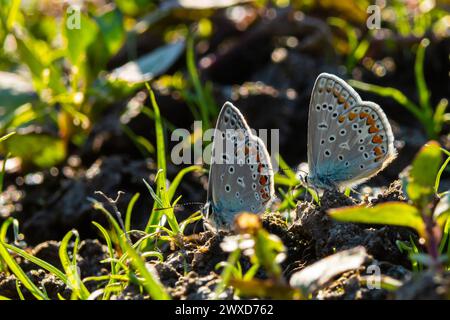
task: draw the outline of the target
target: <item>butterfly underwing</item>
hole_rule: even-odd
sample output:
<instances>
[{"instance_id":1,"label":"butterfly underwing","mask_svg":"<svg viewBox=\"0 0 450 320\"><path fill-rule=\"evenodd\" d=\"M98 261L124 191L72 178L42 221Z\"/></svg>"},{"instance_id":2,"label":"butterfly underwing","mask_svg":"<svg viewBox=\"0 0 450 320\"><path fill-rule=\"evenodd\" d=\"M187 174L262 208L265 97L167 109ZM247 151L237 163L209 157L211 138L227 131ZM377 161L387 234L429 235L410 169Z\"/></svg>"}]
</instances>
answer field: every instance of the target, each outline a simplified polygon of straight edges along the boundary
<instances>
[{"instance_id":1,"label":"butterfly underwing","mask_svg":"<svg viewBox=\"0 0 450 320\"><path fill-rule=\"evenodd\" d=\"M209 178L207 202L205 209L208 224L217 229L230 229L236 215L242 212L263 213L274 197L274 186L273 171L269 154L263 141L253 134L240 111L229 102L226 102L220 112L216 125L213 142Z\"/></svg>"},{"instance_id":2,"label":"butterfly underwing","mask_svg":"<svg viewBox=\"0 0 450 320\"><path fill-rule=\"evenodd\" d=\"M306 178L308 184L319 189L340 189L357 185L371 178L388 165L396 156L396 151L394 147L394 138L391 127L383 110L376 103L362 100L352 87L343 80L331 74L322 73L317 78L313 89L309 108L308 131L308 148L307 152L309 172Z\"/></svg>"}]
</instances>

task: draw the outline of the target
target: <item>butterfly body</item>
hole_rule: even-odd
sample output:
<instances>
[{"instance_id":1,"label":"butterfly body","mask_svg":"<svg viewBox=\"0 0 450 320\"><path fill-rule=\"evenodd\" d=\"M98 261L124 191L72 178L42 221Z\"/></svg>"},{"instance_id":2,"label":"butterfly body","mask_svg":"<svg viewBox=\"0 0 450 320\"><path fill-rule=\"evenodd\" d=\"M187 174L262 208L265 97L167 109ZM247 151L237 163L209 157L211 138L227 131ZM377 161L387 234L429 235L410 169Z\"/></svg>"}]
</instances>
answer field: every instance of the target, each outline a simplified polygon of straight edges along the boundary
<instances>
[{"instance_id":1,"label":"butterfly body","mask_svg":"<svg viewBox=\"0 0 450 320\"><path fill-rule=\"evenodd\" d=\"M263 141L252 133L243 116L235 106L227 101L222 108L217 121L212 149L212 158L209 176L207 210L206 215L210 224L217 229L229 228L238 212L263 213L274 196L273 173L270 158Z\"/></svg>"},{"instance_id":2,"label":"butterfly body","mask_svg":"<svg viewBox=\"0 0 450 320\"><path fill-rule=\"evenodd\" d=\"M374 176L396 157L396 151L393 145L394 139L390 125L385 114L377 104L367 101L363 101L357 93L343 80L331 74L323 73L318 76L313 89L309 110L308 127L308 160L309 172L307 178L307 183L319 189L338 189L358 184Z\"/></svg>"}]
</instances>

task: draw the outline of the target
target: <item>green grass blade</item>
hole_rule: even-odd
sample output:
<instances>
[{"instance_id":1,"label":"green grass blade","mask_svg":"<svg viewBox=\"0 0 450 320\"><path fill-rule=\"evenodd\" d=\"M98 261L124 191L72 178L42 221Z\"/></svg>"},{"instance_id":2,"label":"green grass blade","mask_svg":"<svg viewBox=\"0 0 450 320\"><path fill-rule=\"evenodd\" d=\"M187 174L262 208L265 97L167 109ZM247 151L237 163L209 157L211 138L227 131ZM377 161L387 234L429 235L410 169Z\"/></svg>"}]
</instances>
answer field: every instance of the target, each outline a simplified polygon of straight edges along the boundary
<instances>
[{"instance_id":1,"label":"green grass blade","mask_svg":"<svg viewBox=\"0 0 450 320\"><path fill-rule=\"evenodd\" d=\"M170 209L171 206L168 197L166 187L166 160L164 134L162 120L159 107L156 101L154 93L148 83L146 83L147 89L149 93L151 102L154 111L156 140L157 150L156 148L157 156L158 174L156 180L156 192L157 198L161 199L161 203L155 201L152 213L147 223L145 230L147 233L151 233L156 230L150 226L158 224L163 213L162 211L156 211L157 208L170 208L164 211L174 232L178 232L178 224L175 219L173 209Z\"/></svg>"},{"instance_id":2,"label":"green grass blade","mask_svg":"<svg viewBox=\"0 0 450 320\"><path fill-rule=\"evenodd\" d=\"M195 61L194 46L194 40L192 36L190 36L187 41L186 54L186 63L188 71L196 93L198 106L199 104L201 118L203 125L203 130L208 126L210 126L209 111L208 103L207 103L204 92L197 69Z\"/></svg>"},{"instance_id":3,"label":"green grass blade","mask_svg":"<svg viewBox=\"0 0 450 320\"><path fill-rule=\"evenodd\" d=\"M123 233L117 222L108 210L105 209L102 204L97 201L93 200L94 208L103 212L106 216L115 230L119 236L118 238L123 249L124 255L125 253L131 258L131 262L134 267L140 274L145 280L143 284L145 289L153 299L158 300L168 300L171 298L167 293L162 285L147 268L143 259L139 255L135 249L125 240L124 241Z\"/></svg>"},{"instance_id":4,"label":"green grass blade","mask_svg":"<svg viewBox=\"0 0 450 320\"><path fill-rule=\"evenodd\" d=\"M425 228L420 211L415 207L406 203L400 202L386 202L372 207L356 206L333 209L328 210L328 214L333 218L339 221L360 223L394 225L399 226L410 227L418 231L422 235L424 234Z\"/></svg>"},{"instance_id":5,"label":"green grass blade","mask_svg":"<svg viewBox=\"0 0 450 320\"><path fill-rule=\"evenodd\" d=\"M68 280L64 273L62 272L57 268L47 262L32 255L21 249L6 243L4 243L4 245L8 250L12 251L27 260L37 265L43 269L51 273L57 277L61 280L67 285L68 285Z\"/></svg>"},{"instance_id":6,"label":"green grass blade","mask_svg":"<svg viewBox=\"0 0 450 320\"><path fill-rule=\"evenodd\" d=\"M108 250L109 255L111 259L110 260L111 273L113 276L116 272L115 273L114 256L114 251L111 239L106 229L98 223L94 221L90 222L99 229L99 230L102 234L107 244Z\"/></svg>"},{"instance_id":7,"label":"green grass blade","mask_svg":"<svg viewBox=\"0 0 450 320\"><path fill-rule=\"evenodd\" d=\"M145 157L156 154L155 153L155 149L151 142L146 139L145 137L135 134L128 126L124 125L121 126L123 132L128 136L139 150L141 154Z\"/></svg>"},{"instance_id":8,"label":"green grass blade","mask_svg":"<svg viewBox=\"0 0 450 320\"><path fill-rule=\"evenodd\" d=\"M420 105L424 111L430 114L433 112L430 103L430 94L425 81L423 64L424 64L425 53L426 49L430 42L429 40L425 38L419 44L417 51L414 68L415 74L416 85L418 90Z\"/></svg>"},{"instance_id":9,"label":"green grass blade","mask_svg":"<svg viewBox=\"0 0 450 320\"><path fill-rule=\"evenodd\" d=\"M433 119L435 126L435 132L439 133L440 132L442 131L443 124L446 120L446 117L449 115L445 113L448 107L448 101L445 97L439 101L439 102L435 108Z\"/></svg>"},{"instance_id":10,"label":"green grass blade","mask_svg":"<svg viewBox=\"0 0 450 320\"><path fill-rule=\"evenodd\" d=\"M439 170L436 176L434 190L435 188L435 193L438 193L440 182L441 176L443 172L447 166L450 161L450 157L447 157L447 158L442 165Z\"/></svg>"},{"instance_id":11,"label":"green grass blade","mask_svg":"<svg viewBox=\"0 0 450 320\"><path fill-rule=\"evenodd\" d=\"M16 278L15 284L17 293L18 293L20 301L21 300L25 300L24 296L20 288L19 282Z\"/></svg>"},{"instance_id":12,"label":"green grass blade","mask_svg":"<svg viewBox=\"0 0 450 320\"><path fill-rule=\"evenodd\" d=\"M4 157L3 161L2 166L0 173L0 193L3 192L4 180L5 173L6 169L6 164L8 160L9 156L10 158L10 153L9 153Z\"/></svg>"},{"instance_id":13,"label":"green grass blade","mask_svg":"<svg viewBox=\"0 0 450 320\"><path fill-rule=\"evenodd\" d=\"M74 294L79 298L83 300L87 300L90 294L88 290L84 285L80 278L77 267L69 257L68 250L69 241L71 240L72 236L75 236L77 240L79 237L78 232L75 230L70 230L65 236L61 242L59 250L59 256L64 270L67 276L68 282ZM76 255L74 253L74 260Z\"/></svg>"},{"instance_id":14,"label":"green grass blade","mask_svg":"<svg viewBox=\"0 0 450 320\"><path fill-rule=\"evenodd\" d=\"M1 137L0 138L0 142L2 142L6 140L16 133L17 132L12 132L10 133L9 133Z\"/></svg>"},{"instance_id":15,"label":"green grass blade","mask_svg":"<svg viewBox=\"0 0 450 320\"><path fill-rule=\"evenodd\" d=\"M136 193L132 198L129 203L127 207L127 209L125 217L125 228L126 232L129 232L131 227L131 218L133 209L135 204L139 198L140 197L140 193Z\"/></svg>"},{"instance_id":16,"label":"green grass blade","mask_svg":"<svg viewBox=\"0 0 450 320\"><path fill-rule=\"evenodd\" d=\"M175 194L178 187L185 175L191 172L197 171L201 171L202 167L197 165L194 165L181 169L173 180L168 190L168 196L169 202L171 202Z\"/></svg>"},{"instance_id":17,"label":"green grass blade","mask_svg":"<svg viewBox=\"0 0 450 320\"><path fill-rule=\"evenodd\" d=\"M15 260L9 253L1 240L0 243L0 255L7 265L11 271L16 277L30 292L34 296L39 300L48 300L47 296L35 285L18 264Z\"/></svg>"},{"instance_id":18,"label":"green grass blade","mask_svg":"<svg viewBox=\"0 0 450 320\"><path fill-rule=\"evenodd\" d=\"M2 224L0 228L0 242L6 242L6 236L10 225L13 224L14 220L14 218L10 217L9 218L5 220Z\"/></svg>"},{"instance_id":19,"label":"green grass blade","mask_svg":"<svg viewBox=\"0 0 450 320\"><path fill-rule=\"evenodd\" d=\"M284 170L282 172L290 179L297 184L301 183L300 182L296 174L295 170L291 170L280 154L277 154L277 157L279 165L280 170Z\"/></svg>"},{"instance_id":20,"label":"green grass blade","mask_svg":"<svg viewBox=\"0 0 450 320\"><path fill-rule=\"evenodd\" d=\"M220 294L223 292L230 281L231 278L235 269L235 266L238 261L241 254L241 250L237 249L231 253L223 270L221 274L221 282L220 282L216 285L215 292L215 300L219 298Z\"/></svg>"}]
</instances>

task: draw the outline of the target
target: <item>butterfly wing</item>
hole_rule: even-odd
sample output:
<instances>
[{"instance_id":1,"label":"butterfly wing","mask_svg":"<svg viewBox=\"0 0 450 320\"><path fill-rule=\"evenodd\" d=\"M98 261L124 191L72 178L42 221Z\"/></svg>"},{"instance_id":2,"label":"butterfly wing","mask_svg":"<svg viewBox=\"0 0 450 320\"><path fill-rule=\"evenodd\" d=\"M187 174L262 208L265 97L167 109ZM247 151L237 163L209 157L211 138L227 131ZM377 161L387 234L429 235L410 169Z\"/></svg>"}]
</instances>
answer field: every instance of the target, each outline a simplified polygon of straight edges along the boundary
<instances>
[{"instance_id":1,"label":"butterfly wing","mask_svg":"<svg viewBox=\"0 0 450 320\"><path fill-rule=\"evenodd\" d=\"M262 140L253 135L243 116L237 108L227 101L222 108L217 121L212 150L212 158L209 176L208 197L208 202L210 206L210 222L218 227L223 227L231 224L236 214L244 211L256 213L262 213L274 196L273 173L270 158L266 148Z\"/></svg>"},{"instance_id":2,"label":"butterfly wing","mask_svg":"<svg viewBox=\"0 0 450 320\"><path fill-rule=\"evenodd\" d=\"M317 79L314 86L309 110L308 133L308 157L309 171L308 180L315 186L322 189L330 189L353 185L360 183L375 175L396 157L396 151L393 145L394 139L390 125L382 109L376 103L363 101L360 97L345 81L331 74L321 73Z\"/></svg>"}]
</instances>

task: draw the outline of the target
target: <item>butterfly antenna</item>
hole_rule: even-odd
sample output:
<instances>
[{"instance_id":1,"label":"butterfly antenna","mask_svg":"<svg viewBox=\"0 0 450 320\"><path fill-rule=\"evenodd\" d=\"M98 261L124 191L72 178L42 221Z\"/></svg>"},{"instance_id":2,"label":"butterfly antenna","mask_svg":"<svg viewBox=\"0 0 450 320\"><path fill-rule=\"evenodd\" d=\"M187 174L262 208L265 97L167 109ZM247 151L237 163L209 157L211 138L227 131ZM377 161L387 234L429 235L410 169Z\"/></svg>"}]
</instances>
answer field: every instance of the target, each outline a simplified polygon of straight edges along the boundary
<instances>
[{"instance_id":1,"label":"butterfly antenna","mask_svg":"<svg viewBox=\"0 0 450 320\"><path fill-rule=\"evenodd\" d=\"M196 205L200 206L200 208L204 206L205 204L206 203L198 202L186 202L188 203L177 204L174 206L167 207L161 208L156 208L155 211L158 211L172 209L179 207L186 206Z\"/></svg>"}]
</instances>

